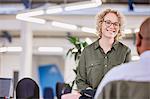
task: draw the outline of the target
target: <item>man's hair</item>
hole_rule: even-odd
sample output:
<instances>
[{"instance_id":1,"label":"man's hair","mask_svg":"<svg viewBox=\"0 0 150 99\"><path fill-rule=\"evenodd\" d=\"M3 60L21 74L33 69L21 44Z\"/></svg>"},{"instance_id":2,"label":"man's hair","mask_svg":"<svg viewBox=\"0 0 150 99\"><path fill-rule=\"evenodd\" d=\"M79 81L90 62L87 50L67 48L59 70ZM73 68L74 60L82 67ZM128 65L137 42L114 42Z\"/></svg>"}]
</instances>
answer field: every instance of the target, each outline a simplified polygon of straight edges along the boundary
<instances>
[{"instance_id":1,"label":"man's hair","mask_svg":"<svg viewBox=\"0 0 150 99\"><path fill-rule=\"evenodd\" d=\"M121 13L116 10L111 9L107 9L105 10L101 13L98 13L96 16L96 26L97 34L101 39L102 31L102 23L104 20L105 15L109 13L113 13L118 17L119 25L119 31L115 39L117 39L121 36L121 32L123 28L124 22L124 17Z\"/></svg>"}]
</instances>

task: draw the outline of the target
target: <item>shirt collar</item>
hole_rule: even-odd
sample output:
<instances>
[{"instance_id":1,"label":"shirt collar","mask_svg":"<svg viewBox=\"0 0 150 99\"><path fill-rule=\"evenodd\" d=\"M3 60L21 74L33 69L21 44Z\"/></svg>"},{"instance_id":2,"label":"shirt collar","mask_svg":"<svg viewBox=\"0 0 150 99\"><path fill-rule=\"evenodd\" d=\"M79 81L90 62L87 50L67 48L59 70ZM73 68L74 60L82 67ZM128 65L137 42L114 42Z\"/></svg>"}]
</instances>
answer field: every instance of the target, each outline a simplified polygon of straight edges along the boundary
<instances>
[{"instance_id":1,"label":"shirt collar","mask_svg":"<svg viewBox=\"0 0 150 99\"><path fill-rule=\"evenodd\" d=\"M112 49L113 47L116 51L117 47L118 49L119 41L115 41L112 46Z\"/></svg>"},{"instance_id":2,"label":"shirt collar","mask_svg":"<svg viewBox=\"0 0 150 99\"><path fill-rule=\"evenodd\" d=\"M116 50L118 46L119 41L115 41L112 46L112 48L114 48ZM100 47L99 42L99 40L100 38L96 40L95 45L95 49L99 48Z\"/></svg>"},{"instance_id":3,"label":"shirt collar","mask_svg":"<svg viewBox=\"0 0 150 99\"><path fill-rule=\"evenodd\" d=\"M95 49L99 48L100 47L99 43L99 39L101 38L97 39L94 45L95 45Z\"/></svg>"}]
</instances>

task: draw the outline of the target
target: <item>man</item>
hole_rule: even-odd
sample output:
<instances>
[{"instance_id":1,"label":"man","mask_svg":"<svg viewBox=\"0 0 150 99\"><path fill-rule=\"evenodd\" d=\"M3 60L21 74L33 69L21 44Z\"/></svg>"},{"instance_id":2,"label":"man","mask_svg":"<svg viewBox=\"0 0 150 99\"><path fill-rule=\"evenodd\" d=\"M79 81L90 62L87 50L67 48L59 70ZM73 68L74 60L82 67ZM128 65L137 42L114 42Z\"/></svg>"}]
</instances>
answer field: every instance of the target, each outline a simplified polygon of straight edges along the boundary
<instances>
[{"instance_id":1,"label":"man","mask_svg":"<svg viewBox=\"0 0 150 99\"><path fill-rule=\"evenodd\" d=\"M95 97L95 99L104 99L102 95L101 96L103 88L110 83L116 81L120 81L122 80L127 81L144 82L150 82L150 17L149 17L141 24L139 33L137 33L136 38L136 43L137 51L140 56L140 60L139 61L127 63L120 66L115 67L108 72L98 87ZM119 99L125 99L123 98L116 98ZM111 92L114 93L114 92L115 91ZM110 99L112 99L111 97Z\"/></svg>"}]
</instances>

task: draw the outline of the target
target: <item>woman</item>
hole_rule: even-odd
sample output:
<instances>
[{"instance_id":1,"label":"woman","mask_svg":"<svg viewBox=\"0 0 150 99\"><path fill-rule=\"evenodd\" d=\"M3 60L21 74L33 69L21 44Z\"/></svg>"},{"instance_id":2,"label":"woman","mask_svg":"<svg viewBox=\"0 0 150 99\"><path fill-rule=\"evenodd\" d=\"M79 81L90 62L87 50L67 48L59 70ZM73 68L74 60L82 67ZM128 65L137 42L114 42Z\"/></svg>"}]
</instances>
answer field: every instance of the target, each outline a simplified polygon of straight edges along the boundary
<instances>
[{"instance_id":1,"label":"woman","mask_svg":"<svg viewBox=\"0 0 150 99\"><path fill-rule=\"evenodd\" d=\"M110 9L107 9L101 13L97 14L96 19L97 20L96 25L97 32L99 36L99 39L95 41L95 42L88 46L84 49L80 58L78 66L77 71L76 83L79 90L79 91L87 89L97 89L98 86L105 74L113 67L120 64L125 63L130 61L131 51L129 48L120 42L119 43L118 38L121 34L121 30L123 25L123 17L118 11Z\"/></svg>"}]
</instances>

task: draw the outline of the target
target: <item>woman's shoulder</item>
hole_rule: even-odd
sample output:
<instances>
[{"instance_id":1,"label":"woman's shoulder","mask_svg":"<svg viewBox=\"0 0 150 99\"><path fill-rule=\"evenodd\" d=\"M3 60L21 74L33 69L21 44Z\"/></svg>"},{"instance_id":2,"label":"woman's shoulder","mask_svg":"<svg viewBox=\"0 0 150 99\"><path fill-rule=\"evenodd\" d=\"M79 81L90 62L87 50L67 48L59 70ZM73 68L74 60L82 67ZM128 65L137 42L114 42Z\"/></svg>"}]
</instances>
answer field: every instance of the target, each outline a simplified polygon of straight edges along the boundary
<instances>
[{"instance_id":1,"label":"woman's shoulder","mask_svg":"<svg viewBox=\"0 0 150 99\"><path fill-rule=\"evenodd\" d=\"M83 49L87 50L90 49L94 49L98 47L99 45L98 38L97 40L90 44Z\"/></svg>"},{"instance_id":2,"label":"woman's shoulder","mask_svg":"<svg viewBox=\"0 0 150 99\"><path fill-rule=\"evenodd\" d=\"M125 44L119 41L118 42L118 46L119 46L126 50L130 50L130 48Z\"/></svg>"}]
</instances>

